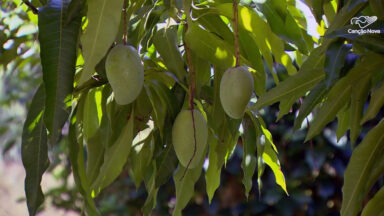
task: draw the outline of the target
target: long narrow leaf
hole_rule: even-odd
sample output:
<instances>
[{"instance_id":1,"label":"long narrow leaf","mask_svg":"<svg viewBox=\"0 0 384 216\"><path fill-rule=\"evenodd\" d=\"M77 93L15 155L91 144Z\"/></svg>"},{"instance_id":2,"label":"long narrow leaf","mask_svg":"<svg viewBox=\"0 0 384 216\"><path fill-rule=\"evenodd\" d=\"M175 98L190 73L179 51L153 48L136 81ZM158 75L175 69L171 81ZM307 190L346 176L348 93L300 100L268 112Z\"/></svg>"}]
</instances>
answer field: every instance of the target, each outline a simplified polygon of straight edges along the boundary
<instances>
[{"instance_id":1,"label":"long narrow leaf","mask_svg":"<svg viewBox=\"0 0 384 216\"><path fill-rule=\"evenodd\" d=\"M83 48L83 54L85 62L81 76L78 84L82 84L89 79L94 72L95 67L98 63L105 55L115 39L118 29L120 25L121 13L123 5L124 0L93 0L88 2L88 10L87 12L88 24L84 35L82 35L81 40Z\"/></svg>"},{"instance_id":2,"label":"long narrow leaf","mask_svg":"<svg viewBox=\"0 0 384 216\"><path fill-rule=\"evenodd\" d=\"M90 185L86 175L85 169L85 165L83 147L83 135L81 132L81 125L76 120L76 115L72 114L70 121L69 132L68 136L69 144L69 155L72 167L73 173L77 188L83 197L85 209L88 215L100 215L96 208L91 196ZM75 109L74 112L75 113L77 109Z\"/></svg>"},{"instance_id":3,"label":"long narrow leaf","mask_svg":"<svg viewBox=\"0 0 384 216\"><path fill-rule=\"evenodd\" d=\"M73 88L78 40L78 36L80 28L81 17L73 18L71 22L66 25L67 10L70 0L52 0L49 4L45 6L40 10L38 19L39 33L39 38L41 49L40 53L43 71L43 78L45 86L45 90L46 94L44 120L47 128L50 133L50 139L53 143L57 142L61 129L69 115L69 108L71 105L71 95Z\"/></svg>"},{"instance_id":4,"label":"long narrow leaf","mask_svg":"<svg viewBox=\"0 0 384 216\"><path fill-rule=\"evenodd\" d=\"M28 209L30 216L34 216L36 214L37 210L44 200L44 196L40 184L43 174L49 165L47 139L47 132L43 121L44 103L45 97L44 86L40 86L33 99L23 128L22 139L22 161L26 172L25 183L25 190Z\"/></svg>"},{"instance_id":5,"label":"long narrow leaf","mask_svg":"<svg viewBox=\"0 0 384 216\"><path fill-rule=\"evenodd\" d=\"M381 121L375 128L371 129L364 139L356 148L353 153L344 175L344 184L342 189L343 193L343 201L341 211L341 216L356 216L362 208L363 201L366 196L377 179L384 170L384 164L382 161L382 156L384 152L384 121ZM373 171L378 168L379 172Z\"/></svg>"},{"instance_id":6,"label":"long narrow leaf","mask_svg":"<svg viewBox=\"0 0 384 216\"><path fill-rule=\"evenodd\" d=\"M100 192L100 191L111 183L118 177L122 170L127 160L131 147L133 138L134 120L134 114L132 110L131 117L126 124L122 130L120 135L114 144L107 149L106 150L104 156L104 160L97 177L91 187L92 192L93 196L97 196Z\"/></svg>"}]
</instances>

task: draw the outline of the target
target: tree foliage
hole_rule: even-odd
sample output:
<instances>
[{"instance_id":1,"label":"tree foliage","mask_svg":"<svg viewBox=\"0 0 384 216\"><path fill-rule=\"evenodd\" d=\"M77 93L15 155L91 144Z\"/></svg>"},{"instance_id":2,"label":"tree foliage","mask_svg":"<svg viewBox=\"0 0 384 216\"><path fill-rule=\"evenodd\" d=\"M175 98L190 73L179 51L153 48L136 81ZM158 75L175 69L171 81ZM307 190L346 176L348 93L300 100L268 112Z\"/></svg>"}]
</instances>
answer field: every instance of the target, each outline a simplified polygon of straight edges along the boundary
<instances>
[{"instance_id":1,"label":"tree foliage","mask_svg":"<svg viewBox=\"0 0 384 216\"><path fill-rule=\"evenodd\" d=\"M84 211L89 215L99 215L93 200L126 169L138 188L142 182L149 194L142 210L147 216L155 206L159 188L174 176L176 203L173 215L179 215L192 197L195 185L201 175L205 175L206 192L211 202L220 183L220 174L237 145L243 144L243 182L247 197L255 174L260 192L262 184L261 179L266 167L270 168L278 185L288 195L287 185L273 138L261 114L264 108L279 102L279 119L290 112L290 108L298 101L302 102L293 126L297 131L305 121L310 125L306 137L307 141L320 134L327 124L337 119L339 138L349 130L351 143L357 142L363 124L376 116L384 103L383 91L384 45L383 34L349 34L348 29L357 29L349 20L362 15L379 17L369 28L383 30L383 5L381 1L354 0L342 1L305 1L319 24L320 39L308 35L305 16L296 8L296 1L275 0L263 1L240 1L240 5L228 0L205 1L99 0L95 1L75 0L39 1L38 27L44 86L36 93L24 126L23 139L23 160L27 173L25 181L26 196L30 215L35 214L43 199L39 184L47 163L48 143L55 145L64 139L68 144L70 161L77 188L84 200ZM363 203L368 193L384 172L384 166L381 156L384 151L383 122L379 122L354 148L348 167L345 171L341 215L376 214L384 214L373 206L384 201L382 189L364 207ZM140 55L145 75L144 86L136 101L126 105L117 105L105 71L105 59L111 49L118 44L127 44L136 48ZM192 169L179 164L172 145L172 125L181 109L199 109L208 123L208 147L198 166ZM232 119L223 110L220 100L220 82L225 70L238 65L248 66L254 80L254 94L242 119ZM267 90L267 77L273 77L273 87ZM38 160L30 160L37 150L39 154ZM285 77L277 72L279 68L284 71ZM63 133L67 127L70 133Z\"/></svg>"}]
</instances>

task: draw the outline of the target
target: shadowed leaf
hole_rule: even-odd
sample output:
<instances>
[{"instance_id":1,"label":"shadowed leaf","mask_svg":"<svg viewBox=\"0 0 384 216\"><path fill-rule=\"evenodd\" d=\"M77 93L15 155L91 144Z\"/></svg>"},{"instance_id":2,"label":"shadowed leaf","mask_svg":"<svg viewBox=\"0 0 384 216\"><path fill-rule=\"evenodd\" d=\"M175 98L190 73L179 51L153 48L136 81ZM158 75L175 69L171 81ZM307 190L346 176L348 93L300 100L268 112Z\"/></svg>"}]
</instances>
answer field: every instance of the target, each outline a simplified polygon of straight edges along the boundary
<instances>
[{"instance_id":1,"label":"shadowed leaf","mask_svg":"<svg viewBox=\"0 0 384 216\"><path fill-rule=\"evenodd\" d=\"M33 216L36 214L37 210L44 200L44 196L40 185L43 174L49 165L48 155L47 134L43 119L44 106L45 94L43 85L41 85L35 94L33 99L23 128L22 139L22 161L26 172L25 183L25 190L29 215Z\"/></svg>"},{"instance_id":2,"label":"shadowed leaf","mask_svg":"<svg viewBox=\"0 0 384 216\"><path fill-rule=\"evenodd\" d=\"M69 115L69 108L71 105L71 95L73 88L78 40L78 36L80 28L81 17L73 18L71 22L66 25L67 10L70 0L53 0L47 5L41 8L38 16L39 36L41 51L40 53L43 71L43 78L45 86L45 90L46 94L44 120L47 128L50 133L50 142L55 143L57 142L63 126Z\"/></svg>"}]
</instances>

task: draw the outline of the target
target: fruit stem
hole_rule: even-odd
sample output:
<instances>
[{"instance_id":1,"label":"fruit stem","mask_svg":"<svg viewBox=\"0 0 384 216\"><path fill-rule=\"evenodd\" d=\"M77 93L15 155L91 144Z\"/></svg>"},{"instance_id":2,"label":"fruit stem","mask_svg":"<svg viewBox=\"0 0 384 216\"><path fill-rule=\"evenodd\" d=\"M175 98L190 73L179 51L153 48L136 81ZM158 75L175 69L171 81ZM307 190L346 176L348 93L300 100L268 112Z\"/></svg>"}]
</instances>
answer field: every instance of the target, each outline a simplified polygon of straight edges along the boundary
<instances>
[{"instance_id":1,"label":"fruit stem","mask_svg":"<svg viewBox=\"0 0 384 216\"><path fill-rule=\"evenodd\" d=\"M123 32L124 30L123 37L123 44L126 45L127 45L127 8L128 0L124 0L123 11Z\"/></svg>"},{"instance_id":2,"label":"fruit stem","mask_svg":"<svg viewBox=\"0 0 384 216\"><path fill-rule=\"evenodd\" d=\"M193 64L192 60L191 51L188 45L184 41L184 45L187 57L190 79L189 90L189 94L188 103L189 101L188 107L191 113L192 117L193 132L194 138L194 148L192 156L189 161L184 172L182 177L180 179L181 182L184 177L189 167L196 154L197 149L196 132L194 114L194 102L193 102L195 91L195 73ZM188 27L188 25L186 25L186 30Z\"/></svg>"},{"instance_id":3,"label":"fruit stem","mask_svg":"<svg viewBox=\"0 0 384 216\"><path fill-rule=\"evenodd\" d=\"M239 65L240 53L239 48L239 44L238 27L238 0L233 0L233 13L234 19L233 17L234 27L234 31L235 49L235 55L236 61L235 63L237 68Z\"/></svg>"}]
</instances>

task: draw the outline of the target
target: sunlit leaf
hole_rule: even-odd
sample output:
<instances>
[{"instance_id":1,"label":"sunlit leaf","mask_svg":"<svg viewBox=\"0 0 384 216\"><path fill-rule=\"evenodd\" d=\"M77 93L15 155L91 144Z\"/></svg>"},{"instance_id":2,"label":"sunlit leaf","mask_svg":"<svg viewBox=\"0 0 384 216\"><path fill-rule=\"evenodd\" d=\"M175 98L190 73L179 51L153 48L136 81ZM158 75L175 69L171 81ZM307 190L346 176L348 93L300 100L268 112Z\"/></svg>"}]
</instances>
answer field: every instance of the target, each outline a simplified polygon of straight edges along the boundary
<instances>
[{"instance_id":1,"label":"sunlit leaf","mask_svg":"<svg viewBox=\"0 0 384 216\"><path fill-rule=\"evenodd\" d=\"M287 97L291 97L295 96L297 99L303 95L309 90L317 83L325 78L325 74L322 68L322 63L324 59L323 48L319 47L320 48L315 49L308 58L303 64L299 72L295 75L288 78L279 84L274 88L270 90L261 96L258 100L256 104L251 107L251 109L256 110L263 108L265 106L270 105L283 99Z\"/></svg>"},{"instance_id":2,"label":"sunlit leaf","mask_svg":"<svg viewBox=\"0 0 384 216\"><path fill-rule=\"evenodd\" d=\"M177 37L177 26L170 26L172 27L163 28L159 30L154 34L153 41L154 44L161 57L164 59L164 63L167 67L169 71L176 75L179 80L183 80L185 76L186 72L184 68L184 62L178 48Z\"/></svg>"},{"instance_id":3,"label":"sunlit leaf","mask_svg":"<svg viewBox=\"0 0 384 216\"><path fill-rule=\"evenodd\" d=\"M265 124L261 118L258 118L262 135L260 138L261 142L264 146L264 148L262 154L262 158L265 163L266 164L271 168L274 174L276 183L285 191L288 196L288 192L286 186L285 178L283 173L281 169L281 166L279 160L277 156L277 151L276 147L273 142L271 133L268 130L265 126Z\"/></svg>"},{"instance_id":4,"label":"sunlit leaf","mask_svg":"<svg viewBox=\"0 0 384 216\"><path fill-rule=\"evenodd\" d=\"M120 24L121 14L122 9L124 0L93 0L88 2L88 10L87 12L88 24L84 34L81 37L81 41L83 49L83 54L85 62L81 76L79 82L80 85L87 81L95 71L95 67L98 63L105 55L115 39Z\"/></svg>"},{"instance_id":5,"label":"sunlit leaf","mask_svg":"<svg viewBox=\"0 0 384 216\"><path fill-rule=\"evenodd\" d=\"M231 45L227 43L217 36L201 28L197 24L193 24L188 26L188 30L185 34L185 41L196 54L207 60L213 64L220 67L227 68L231 67L235 65L234 49Z\"/></svg>"}]
</instances>

